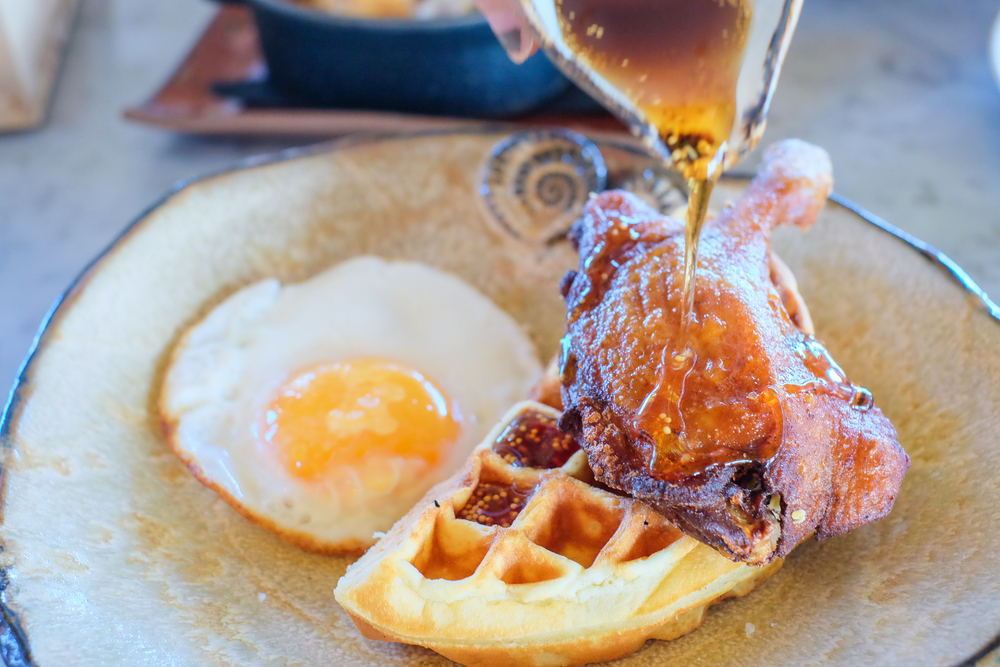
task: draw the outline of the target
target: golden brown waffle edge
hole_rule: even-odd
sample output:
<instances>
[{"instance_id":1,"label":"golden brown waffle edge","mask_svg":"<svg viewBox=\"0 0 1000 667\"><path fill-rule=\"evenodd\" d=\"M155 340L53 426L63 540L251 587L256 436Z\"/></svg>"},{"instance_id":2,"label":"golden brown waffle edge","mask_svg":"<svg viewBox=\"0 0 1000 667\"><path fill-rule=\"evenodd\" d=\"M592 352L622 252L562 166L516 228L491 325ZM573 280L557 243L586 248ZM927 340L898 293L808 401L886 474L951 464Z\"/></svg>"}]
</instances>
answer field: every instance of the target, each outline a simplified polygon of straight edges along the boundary
<instances>
[{"instance_id":1,"label":"golden brown waffle edge","mask_svg":"<svg viewBox=\"0 0 1000 667\"><path fill-rule=\"evenodd\" d=\"M710 548L686 536L645 505L593 485L583 450L558 452L554 458L563 465L547 469L517 465L518 428L537 422L555 425L559 411L529 400L513 406L454 476L436 486L365 555L348 568L334 594L366 638L422 645L464 665L577 665L615 659L637 650L648 638L673 639L697 628L708 606L724 598L748 593L781 567L780 559L764 569L733 563Z\"/></svg>"}]
</instances>

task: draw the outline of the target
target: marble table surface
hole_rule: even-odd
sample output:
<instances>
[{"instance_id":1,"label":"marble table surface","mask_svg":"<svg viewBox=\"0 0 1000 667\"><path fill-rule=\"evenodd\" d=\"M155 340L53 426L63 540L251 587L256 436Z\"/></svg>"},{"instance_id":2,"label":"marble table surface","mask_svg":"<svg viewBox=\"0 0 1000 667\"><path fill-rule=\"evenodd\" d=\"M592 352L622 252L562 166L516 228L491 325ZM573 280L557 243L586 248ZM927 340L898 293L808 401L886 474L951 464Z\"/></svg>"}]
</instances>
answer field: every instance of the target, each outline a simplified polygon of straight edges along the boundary
<instances>
[{"instance_id":1,"label":"marble table surface","mask_svg":"<svg viewBox=\"0 0 1000 667\"><path fill-rule=\"evenodd\" d=\"M794 135L826 147L833 156L838 192L937 247L959 263L987 292L1000 297L1000 93L986 60L989 29L1000 0L807 0L773 105L766 142ZM132 124L122 119L121 109L143 99L164 80L212 16L216 6L203 0L84 0L47 125L33 132L0 136L0 385L8 388L46 310L74 277L134 218L178 180L217 170L246 156L310 142L306 139L290 140L191 138Z\"/></svg>"}]
</instances>

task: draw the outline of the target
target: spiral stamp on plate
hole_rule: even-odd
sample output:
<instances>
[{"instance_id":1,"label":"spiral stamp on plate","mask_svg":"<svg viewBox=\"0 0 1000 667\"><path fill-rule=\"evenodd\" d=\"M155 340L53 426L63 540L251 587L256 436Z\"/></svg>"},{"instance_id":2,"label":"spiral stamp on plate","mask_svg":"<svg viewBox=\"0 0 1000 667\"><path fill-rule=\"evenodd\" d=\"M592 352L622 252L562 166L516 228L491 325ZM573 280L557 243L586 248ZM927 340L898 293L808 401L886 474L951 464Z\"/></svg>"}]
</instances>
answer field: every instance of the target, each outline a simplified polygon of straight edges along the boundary
<instances>
[{"instance_id":1,"label":"spiral stamp on plate","mask_svg":"<svg viewBox=\"0 0 1000 667\"><path fill-rule=\"evenodd\" d=\"M531 245L551 245L561 240L579 215L590 193L604 190L607 183L607 170L604 159L596 145L581 135L566 129L525 130L511 135L494 146L483 171L480 193L491 220L506 234Z\"/></svg>"}]
</instances>

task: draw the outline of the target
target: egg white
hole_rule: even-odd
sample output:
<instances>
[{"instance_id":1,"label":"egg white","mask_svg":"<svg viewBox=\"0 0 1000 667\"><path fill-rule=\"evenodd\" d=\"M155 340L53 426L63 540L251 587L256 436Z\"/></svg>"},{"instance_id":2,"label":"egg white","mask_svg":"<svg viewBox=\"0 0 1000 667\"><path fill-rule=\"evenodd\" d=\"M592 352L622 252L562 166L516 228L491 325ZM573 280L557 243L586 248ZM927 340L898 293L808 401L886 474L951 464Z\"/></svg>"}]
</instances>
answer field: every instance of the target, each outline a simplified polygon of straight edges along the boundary
<instances>
[{"instance_id":1,"label":"egg white","mask_svg":"<svg viewBox=\"0 0 1000 667\"><path fill-rule=\"evenodd\" d=\"M414 504L431 485L452 474L510 405L522 399L542 372L535 347L513 319L482 294L456 277L420 263L389 261L368 255L343 262L301 283L284 285L270 278L235 292L183 335L174 352L163 384L160 407L169 445L203 483L217 491L243 515L301 547L328 553L359 551L373 543L372 533L386 530ZM301 369L312 365L374 356L409 365L435 381L460 408L463 422L459 440L448 458L420 483L379 496L348 500L306 483L288 472L254 434L254 427L277 387Z\"/></svg>"}]
</instances>

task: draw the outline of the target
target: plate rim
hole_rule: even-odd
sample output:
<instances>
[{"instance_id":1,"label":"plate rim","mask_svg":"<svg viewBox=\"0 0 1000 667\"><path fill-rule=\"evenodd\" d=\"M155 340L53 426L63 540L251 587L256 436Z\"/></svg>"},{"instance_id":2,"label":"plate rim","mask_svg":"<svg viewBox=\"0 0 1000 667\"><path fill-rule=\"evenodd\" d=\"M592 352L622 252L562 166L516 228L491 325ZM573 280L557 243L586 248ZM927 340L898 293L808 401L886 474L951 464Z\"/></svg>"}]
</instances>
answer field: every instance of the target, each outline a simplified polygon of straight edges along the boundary
<instances>
[{"instance_id":1,"label":"plate rim","mask_svg":"<svg viewBox=\"0 0 1000 667\"><path fill-rule=\"evenodd\" d=\"M30 392L25 395L33 369L46 346L51 333L72 307L98 268L150 219L152 214L185 189L213 179L259 167L335 152L347 148L385 142L441 136L503 134L504 128L491 124L484 124L471 132L469 128L432 130L402 134L352 135L333 140L261 154L242 159L220 169L177 181L160 197L134 217L72 280L56 298L44 316L19 367L0 415L0 517L5 506L7 469L5 464L11 448L11 442ZM896 239L905 247L919 254L975 298L976 305L1000 327L1000 308L960 266L939 250L834 191L828 200ZM0 657L8 667L39 667L32 658L30 644L17 613L8 605L7 588L10 584L7 568L0 568ZM604 146L655 159L638 141L625 141L594 136L592 140L600 147ZM971 656L951 667L976 667L977 663L1000 647L1000 632ZM750 178L753 174L737 171L722 176L731 179Z\"/></svg>"}]
</instances>

